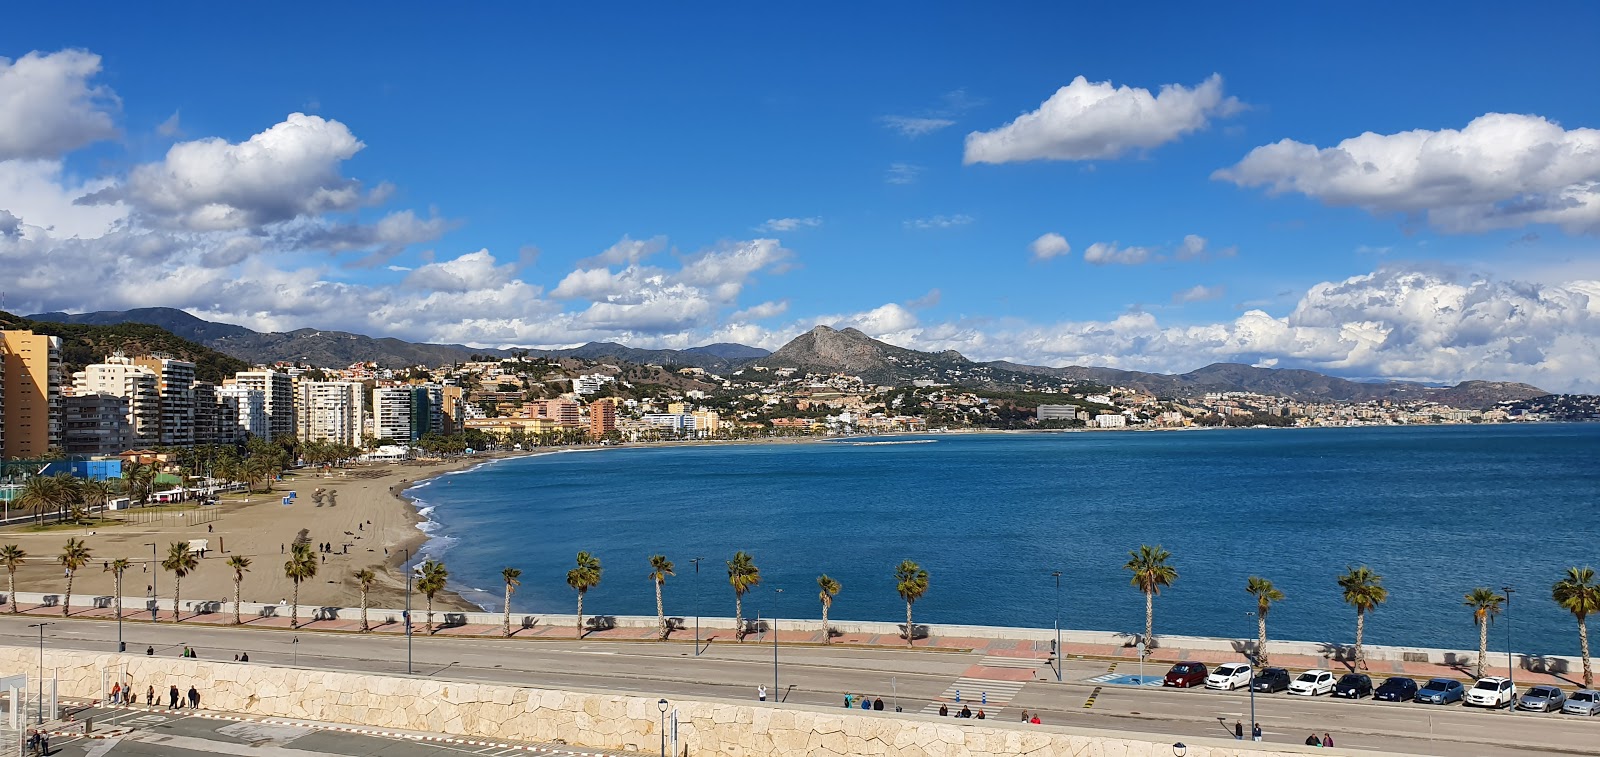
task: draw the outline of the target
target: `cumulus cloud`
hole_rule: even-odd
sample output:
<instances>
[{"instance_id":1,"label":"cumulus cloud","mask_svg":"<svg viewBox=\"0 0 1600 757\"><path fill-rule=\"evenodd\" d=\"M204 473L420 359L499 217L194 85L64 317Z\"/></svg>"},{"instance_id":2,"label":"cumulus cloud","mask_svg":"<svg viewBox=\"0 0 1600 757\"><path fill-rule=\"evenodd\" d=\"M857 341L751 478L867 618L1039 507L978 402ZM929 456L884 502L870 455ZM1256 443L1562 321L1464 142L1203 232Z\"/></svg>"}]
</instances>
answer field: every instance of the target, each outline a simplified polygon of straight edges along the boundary
<instances>
[{"instance_id":1,"label":"cumulus cloud","mask_svg":"<svg viewBox=\"0 0 1600 757\"><path fill-rule=\"evenodd\" d=\"M891 115L880 117L879 122L887 128L904 136L914 138L938 131L953 125L955 121L947 118L929 117L915 117Z\"/></svg>"},{"instance_id":2,"label":"cumulus cloud","mask_svg":"<svg viewBox=\"0 0 1600 757\"><path fill-rule=\"evenodd\" d=\"M467 292L477 290L498 288L513 279L516 266L512 264L501 265L486 248L476 252L464 254L452 260L427 264L411 272L404 281L405 285L414 289L445 292Z\"/></svg>"},{"instance_id":3,"label":"cumulus cloud","mask_svg":"<svg viewBox=\"0 0 1600 757\"><path fill-rule=\"evenodd\" d=\"M1225 286L1211 286L1197 285L1190 288L1174 294L1172 299L1176 303L1189 303L1206 301L1218 299L1224 295L1226 291Z\"/></svg>"},{"instance_id":4,"label":"cumulus cloud","mask_svg":"<svg viewBox=\"0 0 1600 757\"><path fill-rule=\"evenodd\" d=\"M101 57L83 50L64 50L56 53L31 52L14 61L0 56L0 160L29 159L52 159L91 142L113 138L118 134L112 116L120 104L110 88L91 85L90 80L101 71Z\"/></svg>"},{"instance_id":5,"label":"cumulus cloud","mask_svg":"<svg viewBox=\"0 0 1600 757\"><path fill-rule=\"evenodd\" d=\"M889 303L867 311L841 316L828 316L818 319L837 329L854 328L876 338L885 338L910 329L919 323L915 314L906 308L896 303Z\"/></svg>"},{"instance_id":6,"label":"cumulus cloud","mask_svg":"<svg viewBox=\"0 0 1600 757\"><path fill-rule=\"evenodd\" d=\"M1144 88L1116 87L1110 82L1089 82L1081 75L1055 93L1038 108L994 130L970 133L966 138L964 164L998 163L1038 160L1087 160L1116 158L1133 151L1152 149L1207 126L1212 118L1232 115L1243 107L1237 99L1223 95L1222 77L1215 74L1192 88L1174 84L1164 85L1156 95Z\"/></svg>"},{"instance_id":7,"label":"cumulus cloud","mask_svg":"<svg viewBox=\"0 0 1600 757\"><path fill-rule=\"evenodd\" d=\"M822 219L818 217L808 217L804 218L781 218L769 219L756 228L759 232L787 232L807 228L814 228L822 225Z\"/></svg>"},{"instance_id":8,"label":"cumulus cloud","mask_svg":"<svg viewBox=\"0 0 1600 757\"><path fill-rule=\"evenodd\" d=\"M1032 254L1033 259L1040 261L1046 260L1065 255L1070 254L1072 247L1063 236L1057 233L1050 232L1040 236L1029 245L1029 249Z\"/></svg>"},{"instance_id":9,"label":"cumulus cloud","mask_svg":"<svg viewBox=\"0 0 1600 757\"><path fill-rule=\"evenodd\" d=\"M1156 252L1153 248L1136 246L1122 247L1116 242L1109 243L1097 242L1089 246L1084 252L1084 260L1089 263L1097 265L1139 265L1150 261Z\"/></svg>"},{"instance_id":10,"label":"cumulus cloud","mask_svg":"<svg viewBox=\"0 0 1600 757\"><path fill-rule=\"evenodd\" d=\"M942 291L937 288L933 288L923 295L919 297L906 301L905 306L914 310L935 307L942 301Z\"/></svg>"},{"instance_id":11,"label":"cumulus cloud","mask_svg":"<svg viewBox=\"0 0 1600 757\"><path fill-rule=\"evenodd\" d=\"M789 300L767 301L733 313L730 317L731 321L739 322L761 320L779 316L787 312L789 308Z\"/></svg>"},{"instance_id":12,"label":"cumulus cloud","mask_svg":"<svg viewBox=\"0 0 1600 757\"><path fill-rule=\"evenodd\" d=\"M1215 258L1228 258L1237 255L1237 247L1231 246L1219 249L1211 248L1207 239L1196 234L1190 234L1185 236L1174 252L1173 257L1179 261L1200 261Z\"/></svg>"},{"instance_id":13,"label":"cumulus cloud","mask_svg":"<svg viewBox=\"0 0 1600 757\"><path fill-rule=\"evenodd\" d=\"M1454 234L1540 223L1554 224L1571 233L1600 234L1600 130L1589 128L1566 129L1540 116L1491 113L1473 119L1464 129L1418 130L1385 135L1368 132L1326 148L1287 139L1256 148L1234 166L1216 171L1212 177L1246 187L1265 187L1273 194L1300 193L1329 205L1359 207L1378 215L1423 216L1432 227Z\"/></svg>"},{"instance_id":14,"label":"cumulus cloud","mask_svg":"<svg viewBox=\"0 0 1600 757\"><path fill-rule=\"evenodd\" d=\"M907 220L903 224L905 228L917 230L944 229L967 225L973 223L975 219L971 216L963 214L955 214L953 215L936 215L925 218Z\"/></svg>"},{"instance_id":15,"label":"cumulus cloud","mask_svg":"<svg viewBox=\"0 0 1600 757\"><path fill-rule=\"evenodd\" d=\"M641 261L665 249L667 240L665 236L657 236L642 240L636 240L625 234L619 241L597 255L578 262L579 267L602 267L616 265L636 265Z\"/></svg>"},{"instance_id":16,"label":"cumulus cloud","mask_svg":"<svg viewBox=\"0 0 1600 757\"><path fill-rule=\"evenodd\" d=\"M911 163L897 162L891 164L885 173L885 182L890 184L901 185L915 184L923 169L921 166Z\"/></svg>"},{"instance_id":17,"label":"cumulus cloud","mask_svg":"<svg viewBox=\"0 0 1600 757\"><path fill-rule=\"evenodd\" d=\"M156 132L161 136L168 137L176 137L181 136L183 132L180 121L180 111L175 111L170 117L157 126Z\"/></svg>"},{"instance_id":18,"label":"cumulus cloud","mask_svg":"<svg viewBox=\"0 0 1600 757\"><path fill-rule=\"evenodd\" d=\"M0 236L13 237L21 237L21 219L7 210L0 209Z\"/></svg>"}]
</instances>

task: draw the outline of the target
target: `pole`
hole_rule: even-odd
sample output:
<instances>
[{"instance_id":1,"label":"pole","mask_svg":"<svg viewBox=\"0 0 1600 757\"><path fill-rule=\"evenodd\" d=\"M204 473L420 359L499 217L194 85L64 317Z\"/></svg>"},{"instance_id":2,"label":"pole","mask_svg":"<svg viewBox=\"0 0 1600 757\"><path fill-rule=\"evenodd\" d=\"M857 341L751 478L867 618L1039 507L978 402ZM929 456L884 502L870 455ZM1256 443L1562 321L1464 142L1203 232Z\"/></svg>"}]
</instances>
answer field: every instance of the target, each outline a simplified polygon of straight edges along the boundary
<instances>
[{"instance_id":1,"label":"pole","mask_svg":"<svg viewBox=\"0 0 1600 757\"><path fill-rule=\"evenodd\" d=\"M158 573L160 567L157 561L157 543L148 543L147 545L152 547L152 560L150 570L151 580L152 622L158 621L159 608ZM175 618L177 609L175 604Z\"/></svg>"},{"instance_id":2,"label":"pole","mask_svg":"<svg viewBox=\"0 0 1600 757\"><path fill-rule=\"evenodd\" d=\"M1251 728L1252 740L1254 737L1254 733L1257 723L1256 719L1254 677L1256 666L1261 654L1264 650L1257 649L1255 654L1251 656L1250 677L1248 684L1250 700L1250 718L1252 722ZM1256 616L1256 612L1245 612L1246 618L1252 618Z\"/></svg>"},{"instance_id":3,"label":"pole","mask_svg":"<svg viewBox=\"0 0 1600 757\"><path fill-rule=\"evenodd\" d=\"M1056 582L1056 601L1055 616L1056 646L1055 651L1057 680L1062 683L1063 677L1064 650L1061 645L1060 608L1061 570L1052 572Z\"/></svg>"},{"instance_id":4,"label":"pole","mask_svg":"<svg viewBox=\"0 0 1600 757\"><path fill-rule=\"evenodd\" d=\"M298 647L299 641L298 636L294 636L291 642L293 653L294 666L298 668Z\"/></svg>"},{"instance_id":5,"label":"pole","mask_svg":"<svg viewBox=\"0 0 1600 757\"><path fill-rule=\"evenodd\" d=\"M665 718L669 703L664 698L658 701L658 709L660 713L660 737L661 749L660 753L661 757L666 757L666 733Z\"/></svg>"},{"instance_id":6,"label":"pole","mask_svg":"<svg viewBox=\"0 0 1600 757\"><path fill-rule=\"evenodd\" d=\"M115 599L116 607L118 638L118 652L121 653L125 652L125 644L123 636L123 602L120 590L118 595ZM116 582L119 587L123 584L124 571L119 570L116 574L117 580Z\"/></svg>"},{"instance_id":7,"label":"pole","mask_svg":"<svg viewBox=\"0 0 1600 757\"><path fill-rule=\"evenodd\" d=\"M1508 586L1501 587L1506 600L1507 636L1508 678L1511 682L1512 692L1512 701L1508 709L1512 714L1516 712L1515 700L1516 692L1514 674L1514 661L1512 643L1512 621L1510 613L1511 598L1515 588Z\"/></svg>"},{"instance_id":8,"label":"pole","mask_svg":"<svg viewBox=\"0 0 1600 757\"><path fill-rule=\"evenodd\" d=\"M44 701L43 692L43 681L44 628L54 623L45 622L31 625L39 630L38 661L38 689L37 712L37 723L42 726Z\"/></svg>"},{"instance_id":9,"label":"pole","mask_svg":"<svg viewBox=\"0 0 1600 757\"><path fill-rule=\"evenodd\" d=\"M698 657L701 653L700 642L700 584L698 578L700 571L700 562L706 558L702 557L697 557L690 560L693 564L695 568L695 606L696 616L694 656Z\"/></svg>"},{"instance_id":10,"label":"pole","mask_svg":"<svg viewBox=\"0 0 1600 757\"><path fill-rule=\"evenodd\" d=\"M412 649L412 629L411 606L412 578L412 571L409 565L409 550L404 550L403 566L406 571L406 609L404 614L407 649L407 674L411 676L413 672Z\"/></svg>"},{"instance_id":11,"label":"pole","mask_svg":"<svg viewBox=\"0 0 1600 757\"><path fill-rule=\"evenodd\" d=\"M774 674L773 698L775 702L779 700L780 695L778 669L778 630L776 617L778 601L783 591L783 588L775 588L774 592L772 622Z\"/></svg>"}]
</instances>

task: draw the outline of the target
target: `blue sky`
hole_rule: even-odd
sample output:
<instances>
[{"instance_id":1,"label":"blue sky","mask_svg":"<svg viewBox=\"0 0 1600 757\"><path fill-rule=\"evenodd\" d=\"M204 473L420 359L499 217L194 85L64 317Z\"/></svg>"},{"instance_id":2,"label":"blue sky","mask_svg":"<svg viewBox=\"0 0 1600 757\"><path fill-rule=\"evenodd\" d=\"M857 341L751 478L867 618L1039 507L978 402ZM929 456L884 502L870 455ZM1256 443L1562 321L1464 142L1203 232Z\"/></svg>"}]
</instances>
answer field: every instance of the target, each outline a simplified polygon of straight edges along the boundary
<instances>
[{"instance_id":1,"label":"blue sky","mask_svg":"<svg viewBox=\"0 0 1600 757\"><path fill-rule=\"evenodd\" d=\"M0 223L0 264L19 273L6 285L8 310L77 310L165 305L266 330L318 326L432 341L549 346L606 338L642 346L683 346L725 339L773 347L815 324L853 325L896 344L1056 365L1087 363L1179 372L1224 359L1364 377L1524 379L1553 389L1594 388L1600 340L1600 98L1600 70L1589 58L1600 9L1590 3L1544 4L1528 12L1471 4L1262 8L1258 5L981 8L932 4L611 9L500 7L281 5L276 10L101 7L90 24L73 7L23 8L0 44Z\"/></svg>"}]
</instances>

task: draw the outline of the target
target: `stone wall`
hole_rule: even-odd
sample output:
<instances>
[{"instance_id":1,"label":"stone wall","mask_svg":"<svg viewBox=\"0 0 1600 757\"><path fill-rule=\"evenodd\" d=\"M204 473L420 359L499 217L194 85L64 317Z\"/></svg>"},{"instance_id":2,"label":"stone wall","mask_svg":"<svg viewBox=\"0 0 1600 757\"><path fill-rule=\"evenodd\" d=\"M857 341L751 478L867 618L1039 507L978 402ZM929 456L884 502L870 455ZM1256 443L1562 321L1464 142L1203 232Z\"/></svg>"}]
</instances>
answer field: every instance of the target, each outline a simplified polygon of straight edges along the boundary
<instances>
[{"instance_id":1,"label":"stone wall","mask_svg":"<svg viewBox=\"0 0 1600 757\"><path fill-rule=\"evenodd\" d=\"M415 677L383 676L251 664L46 650L43 662L46 674L59 676L62 697L101 697L105 669L124 671L138 692L151 684L162 693L173 684L185 692L192 683L202 694L203 707L262 717L293 718L491 739L543 742L654 752L659 746L661 716L654 697L542 689ZM877 715L806 706L761 707L731 701L675 699L682 754L763 757L770 755L938 755L982 757L1008 755L1083 757L1161 757L1174 753L1171 743L1120 732L1042 726L958 725L945 718L909 714ZM1291 745L1260 749L1230 740L1186 739L1188 755L1196 757L1270 757L1274 755L1330 754L1327 750ZM36 648L0 646L0 674L34 673L39 662Z\"/></svg>"}]
</instances>

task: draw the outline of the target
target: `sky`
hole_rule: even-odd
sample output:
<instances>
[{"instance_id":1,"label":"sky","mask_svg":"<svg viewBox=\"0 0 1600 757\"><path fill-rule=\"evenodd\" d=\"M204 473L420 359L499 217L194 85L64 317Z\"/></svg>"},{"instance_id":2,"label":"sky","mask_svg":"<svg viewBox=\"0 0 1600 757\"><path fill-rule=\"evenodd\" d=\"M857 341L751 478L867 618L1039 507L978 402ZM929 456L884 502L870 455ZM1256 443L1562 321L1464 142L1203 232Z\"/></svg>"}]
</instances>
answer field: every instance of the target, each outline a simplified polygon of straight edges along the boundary
<instances>
[{"instance_id":1,"label":"sky","mask_svg":"<svg viewBox=\"0 0 1600 757\"><path fill-rule=\"evenodd\" d=\"M1591 57L1600 4L1487 4L1153 4L980 6L932 3L695 5L357 4L286 2L273 7L109 5L40 4L13 9L0 41L0 290L11 313L168 307L261 330L319 328L475 346L562 347L600 340L650 348L736 342L774 349L817 324L854 328L903 347L958 350L972 359L1184 372L1221 360L1371 379L1526 381L1554 391L1600 391L1600 69Z\"/></svg>"}]
</instances>

